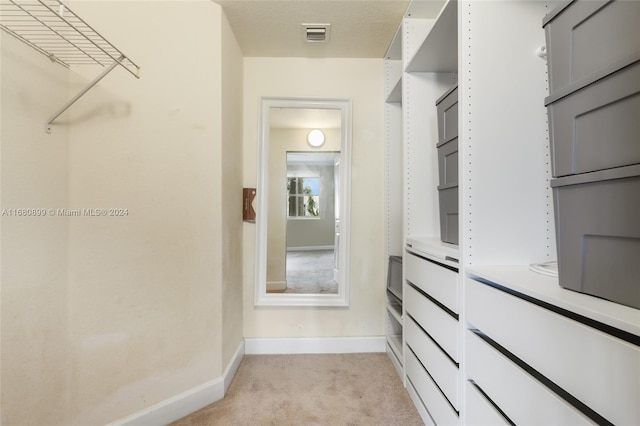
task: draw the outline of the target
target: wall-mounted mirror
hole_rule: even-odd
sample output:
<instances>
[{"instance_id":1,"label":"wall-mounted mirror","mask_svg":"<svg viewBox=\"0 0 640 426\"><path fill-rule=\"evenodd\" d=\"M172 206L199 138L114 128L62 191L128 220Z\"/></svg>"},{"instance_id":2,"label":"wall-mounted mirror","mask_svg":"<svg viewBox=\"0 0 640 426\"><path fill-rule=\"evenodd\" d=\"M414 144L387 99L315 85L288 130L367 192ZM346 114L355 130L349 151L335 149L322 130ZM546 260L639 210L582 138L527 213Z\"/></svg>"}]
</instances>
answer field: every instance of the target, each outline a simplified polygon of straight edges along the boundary
<instances>
[{"instance_id":1,"label":"wall-mounted mirror","mask_svg":"<svg viewBox=\"0 0 640 426\"><path fill-rule=\"evenodd\" d=\"M256 286L255 305L286 306L347 306L349 301L349 256L351 103L347 100L272 98L262 98L261 105L257 202Z\"/></svg>"}]
</instances>

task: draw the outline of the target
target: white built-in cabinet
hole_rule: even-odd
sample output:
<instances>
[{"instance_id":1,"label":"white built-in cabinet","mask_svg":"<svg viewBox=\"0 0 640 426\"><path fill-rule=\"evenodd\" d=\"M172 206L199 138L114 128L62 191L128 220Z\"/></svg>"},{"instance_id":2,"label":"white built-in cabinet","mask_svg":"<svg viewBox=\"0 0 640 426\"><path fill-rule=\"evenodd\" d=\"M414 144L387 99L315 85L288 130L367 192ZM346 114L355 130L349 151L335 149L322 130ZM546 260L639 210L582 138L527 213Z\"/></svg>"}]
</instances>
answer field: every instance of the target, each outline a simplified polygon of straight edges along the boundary
<instances>
[{"instance_id":1,"label":"white built-in cabinet","mask_svg":"<svg viewBox=\"0 0 640 426\"><path fill-rule=\"evenodd\" d=\"M390 303L387 308L388 353L426 424L572 424L591 423L640 424L640 310L560 288L557 278L531 271L528 265L556 260L555 233L547 116L543 100L548 94L547 65L539 50L546 42L541 20L560 2L530 1L446 1L434 18L432 2L412 1L385 59L386 191L386 254L403 256L404 282L402 306ZM436 100L453 85L458 84L459 208L459 246L440 242L439 229Z\"/></svg>"}]
</instances>

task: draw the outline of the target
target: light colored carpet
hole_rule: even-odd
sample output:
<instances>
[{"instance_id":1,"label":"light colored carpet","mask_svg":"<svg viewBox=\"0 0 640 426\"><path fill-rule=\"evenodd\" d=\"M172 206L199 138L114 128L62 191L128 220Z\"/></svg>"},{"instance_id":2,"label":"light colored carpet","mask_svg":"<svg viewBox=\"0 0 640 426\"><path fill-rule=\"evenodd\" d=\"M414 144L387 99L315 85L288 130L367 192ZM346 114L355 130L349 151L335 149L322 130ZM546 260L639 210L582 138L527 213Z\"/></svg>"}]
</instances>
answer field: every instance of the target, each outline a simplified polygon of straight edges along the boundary
<instances>
[{"instance_id":1,"label":"light colored carpet","mask_svg":"<svg viewBox=\"0 0 640 426\"><path fill-rule=\"evenodd\" d=\"M338 293L337 283L333 279L333 270L334 250L314 250L312 251L293 251L287 252L286 271L287 289L283 292L288 293L298 293L315 294Z\"/></svg>"},{"instance_id":2,"label":"light colored carpet","mask_svg":"<svg viewBox=\"0 0 640 426\"><path fill-rule=\"evenodd\" d=\"M386 353L371 353L365 354L256 355L246 355L243 360L225 398L198 411L176 422L173 426L226 425L395 425L410 426L423 424Z\"/></svg>"}]
</instances>

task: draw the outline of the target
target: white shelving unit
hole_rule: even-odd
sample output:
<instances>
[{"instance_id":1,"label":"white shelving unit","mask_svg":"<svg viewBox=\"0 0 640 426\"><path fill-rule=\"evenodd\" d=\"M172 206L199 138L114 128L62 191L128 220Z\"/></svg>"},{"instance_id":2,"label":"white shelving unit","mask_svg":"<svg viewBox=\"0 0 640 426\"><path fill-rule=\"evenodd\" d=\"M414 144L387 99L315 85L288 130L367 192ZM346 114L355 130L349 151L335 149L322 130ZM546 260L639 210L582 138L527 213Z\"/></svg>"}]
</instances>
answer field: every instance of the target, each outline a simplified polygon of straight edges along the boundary
<instances>
[{"instance_id":1,"label":"white shelving unit","mask_svg":"<svg viewBox=\"0 0 640 426\"><path fill-rule=\"evenodd\" d=\"M387 344L390 350L389 354L396 369L402 376L403 356L403 334L402 305L393 305L389 303L387 305L387 332L386 334Z\"/></svg>"},{"instance_id":2,"label":"white shelving unit","mask_svg":"<svg viewBox=\"0 0 640 426\"><path fill-rule=\"evenodd\" d=\"M401 256L403 249L402 234L397 230L402 229L403 215L402 216L403 195L401 190L402 182L401 172L402 166L402 78L401 32L398 31L388 51L385 61L385 140L386 148L385 179L386 183L385 192L386 217L385 226L386 260L391 256ZM398 373L404 380L403 323L403 306L392 296L387 293L387 301L385 313L387 352Z\"/></svg>"},{"instance_id":3,"label":"white shelving unit","mask_svg":"<svg viewBox=\"0 0 640 426\"><path fill-rule=\"evenodd\" d=\"M460 60L463 65L459 74L460 151L462 252L465 265L525 265L556 259L552 194L549 183L550 176L550 161L547 119L544 99L548 92L546 63L534 52L545 43L542 19L553 7L542 2L531 2L480 3L460 2Z\"/></svg>"},{"instance_id":4,"label":"white shelving unit","mask_svg":"<svg viewBox=\"0 0 640 426\"><path fill-rule=\"evenodd\" d=\"M385 94L387 104L401 103L402 99L402 67L401 44L401 35L399 31L396 34L392 43L388 50L385 61Z\"/></svg>"},{"instance_id":5,"label":"white shelving unit","mask_svg":"<svg viewBox=\"0 0 640 426\"><path fill-rule=\"evenodd\" d=\"M439 237L439 217L438 204L432 202L438 198L437 190L438 180L436 143L437 139L437 127L435 102L455 81L455 75L451 73L419 72L406 72L407 60L419 47L424 38L433 25L433 20L410 18L403 21L403 46L405 71L403 75L402 95L403 115L403 140L404 178L403 189L405 194L404 207L404 236L432 238Z\"/></svg>"},{"instance_id":6,"label":"white shelving unit","mask_svg":"<svg viewBox=\"0 0 640 426\"><path fill-rule=\"evenodd\" d=\"M404 301L402 315L404 364L400 375L426 424L448 423L473 424L490 418L492 422L517 423L541 407L533 407L528 399L513 398L512 386L523 386L540 397L549 417L530 417L541 421L638 422L640 415L630 401L640 399L640 384L623 380L626 374L638 378L640 361L640 311L561 288L557 279L530 271L529 264L556 260L556 252L547 115L543 100L548 95L547 64L536 53L545 42L542 18L562 2L526 1L490 2L447 0L437 14L423 8L425 2L412 1L385 61L387 164L387 194L402 191L402 202L387 197L387 249L408 258L407 249L413 254L411 271L404 270L414 282L404 284L413 299ZM459 101L459 247L441 242L439 236L436 99L457 82ZM545 336L557 329L563 343L579 348L576 353L593 351L592 362L608 350L619 355L620 363L611 366L601 361L597 380L592 377L593 363L572 361L558 352L558 359L571 364L572 376L564 375L548 354L555 354ZM433 360L419 353L422 332L440 347L446 369L455 366L448 378L428 371ZM616 399L616 410L609 409L597 387L609 389ZM450 288L442 285L444 271L459 270L457 283L448 278ZM458 341L459 357L440 342L452 337ZM536 340L545 350L525 350L528 336ZM500 372L493 374L481 365L485 360ZM436 320L424 321L424 310L430 310ZM455 393L450 380L455 376L458 380ZM449 332L433 328L434 321ZM458 297L451 310L453 294ZM524 307L535 306L529 314ZM512 312L508 318L499 312Z\"/></svg>"},{"instance_id":7,"label":"white shelving unit","mask_svg":"<svg viewBox=\"0 0 640 426\"><path fill-rule=\"evenodd\" d=\"M437 72L446 73L457 72L458 66L457 43L458 38L457 25L457 5L455 1L447 1L443 6L427 36L423 38L415 52L410 58L405 69L408 72Z\"/></svg>"}]
</instances>

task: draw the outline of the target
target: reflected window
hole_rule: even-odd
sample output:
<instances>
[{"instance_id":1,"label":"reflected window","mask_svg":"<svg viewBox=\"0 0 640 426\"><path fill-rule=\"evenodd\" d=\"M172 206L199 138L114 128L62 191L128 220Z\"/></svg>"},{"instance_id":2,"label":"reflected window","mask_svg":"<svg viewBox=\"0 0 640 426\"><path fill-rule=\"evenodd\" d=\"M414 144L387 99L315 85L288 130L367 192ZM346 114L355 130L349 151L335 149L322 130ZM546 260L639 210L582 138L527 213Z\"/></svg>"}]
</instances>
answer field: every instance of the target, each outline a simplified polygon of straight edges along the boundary
<instances>
[{"instance_id":1,"label":"reflected window","mask_svg":"<svg viewBox=\"0 0 640 426\"><path fill-rule=\"evenodd\" d=\"M320 191L319 193L320 179L316 176L288 176L287 181L287 210L289 218L320 218Z\"/></svg>"}]
</instances>

